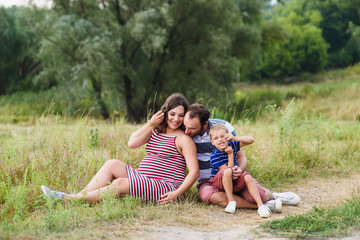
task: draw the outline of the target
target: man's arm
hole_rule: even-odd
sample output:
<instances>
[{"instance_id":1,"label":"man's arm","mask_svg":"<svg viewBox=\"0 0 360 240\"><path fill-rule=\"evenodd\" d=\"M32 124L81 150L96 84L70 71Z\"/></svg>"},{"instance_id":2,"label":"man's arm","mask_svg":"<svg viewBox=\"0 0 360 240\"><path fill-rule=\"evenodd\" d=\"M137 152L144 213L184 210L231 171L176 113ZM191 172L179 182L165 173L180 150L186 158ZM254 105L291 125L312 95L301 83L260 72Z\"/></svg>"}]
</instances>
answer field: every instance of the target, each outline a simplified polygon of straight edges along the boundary
<instances>
[{"instance_id":1,"label":"man's arm","mask_svg":"<svg viewBox=\"0 0 360 240\"><path fill-rule=\"evenodd\" d=\"M241 170L241 172L245 170L247 166L247 159L245 155L242 151L241 148L237 153L237 164L238 166Z\"/></svg>"},{"instance_id":2,"label":"man's arm","mask_svg":"<svg viewBox=\"0 0 360 240\"><path fill-rule=\"evenodd\" d=\"M240 176L245 169L246 169L247 165L247 159L245 155L244 154L241 149L237 152L237 166L234 166L233 169L233 180L235 180L240 177Z\"/></svg>"}]
</instances>

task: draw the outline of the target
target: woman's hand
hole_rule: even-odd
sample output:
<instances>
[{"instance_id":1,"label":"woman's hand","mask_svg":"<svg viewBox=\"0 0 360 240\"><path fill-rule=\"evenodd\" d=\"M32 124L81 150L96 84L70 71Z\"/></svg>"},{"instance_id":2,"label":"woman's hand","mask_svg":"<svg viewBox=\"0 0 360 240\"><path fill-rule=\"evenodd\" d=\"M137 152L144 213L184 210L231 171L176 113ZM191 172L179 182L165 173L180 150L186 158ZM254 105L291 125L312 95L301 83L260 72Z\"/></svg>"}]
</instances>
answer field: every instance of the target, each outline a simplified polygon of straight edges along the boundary
<instances>
[{"instance_id":1,"label":"woman's hand","mask_svg":"<svg viewBox=\"0 0 360 240\"><path fill-rule=\"evenodd\" d=\"M151 126L155 125L154 126L159 124L163 121L164 117L164 112L162 112L161 110L159 111L153 115L151 119L150 118L149 122Z\"/></svg>"},{"instance_id":2,"label":"woman's hand","mask_svg":"<svg viewBox=\"0 0 360 240\"><path fill-rule=\"evenodd\" d=\"M161 196L161 199L157 202L159 205L171 203L175 202L177 200L178 196L174 191L169 191L171 192L168 192Z\"/></svg>"}]
</instances>

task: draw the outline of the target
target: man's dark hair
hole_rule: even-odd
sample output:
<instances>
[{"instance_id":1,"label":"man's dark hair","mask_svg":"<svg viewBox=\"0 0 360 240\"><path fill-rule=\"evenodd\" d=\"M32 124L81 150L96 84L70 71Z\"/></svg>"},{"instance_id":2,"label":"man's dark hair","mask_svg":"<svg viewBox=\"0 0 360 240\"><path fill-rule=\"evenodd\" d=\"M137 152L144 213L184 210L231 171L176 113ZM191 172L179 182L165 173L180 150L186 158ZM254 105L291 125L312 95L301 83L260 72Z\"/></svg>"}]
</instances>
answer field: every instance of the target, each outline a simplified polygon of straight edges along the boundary
<instances>
[{"instance_id":1,"label":"man's dark hair","mask_svg":"<svg viewBox=\"0 0 360 240\"><path fill-rule=\"evenodd\" d=\"M204 126L206 122L209 118L210 117L210 113L208 109L203 105L198 103L193 103L195 104L191 104L188 109L188 112L190 112L189 117L192 118L198 117L200 121L202 127L203 126Z\"/></svg>"}]
</instances>

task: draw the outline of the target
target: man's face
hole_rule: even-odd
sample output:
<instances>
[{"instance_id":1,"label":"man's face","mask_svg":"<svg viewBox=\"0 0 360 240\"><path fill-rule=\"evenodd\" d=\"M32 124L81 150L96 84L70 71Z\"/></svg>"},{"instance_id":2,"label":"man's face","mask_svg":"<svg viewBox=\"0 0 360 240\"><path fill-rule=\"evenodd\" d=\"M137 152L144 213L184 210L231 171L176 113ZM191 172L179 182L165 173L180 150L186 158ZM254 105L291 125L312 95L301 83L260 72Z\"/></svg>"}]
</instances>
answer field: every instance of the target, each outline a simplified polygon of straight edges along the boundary
<instances>
[{"instance_id":1,"label":"man's face","mask_svg":"<svg viewBox=\"0 0 360 240\"><path fill-rule=\"evenodd\" d=\"M201 125L200 120L198 117L191 118L189 117L190 113L189 112L185 114L184 122L185 128L186 128L185 133L191 137L193 137L201 133L202 129L203 129Z\"/></svg>"}]
</instances>

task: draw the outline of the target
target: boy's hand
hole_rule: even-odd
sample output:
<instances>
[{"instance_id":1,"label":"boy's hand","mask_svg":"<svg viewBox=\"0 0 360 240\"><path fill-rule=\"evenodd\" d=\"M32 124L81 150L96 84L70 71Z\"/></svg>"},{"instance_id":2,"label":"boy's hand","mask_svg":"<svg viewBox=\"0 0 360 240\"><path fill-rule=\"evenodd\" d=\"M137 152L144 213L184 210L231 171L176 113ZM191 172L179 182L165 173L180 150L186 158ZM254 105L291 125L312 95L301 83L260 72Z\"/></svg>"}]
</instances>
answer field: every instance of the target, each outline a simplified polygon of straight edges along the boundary
<instances>
[{"instance_id":1,"label":"boy's hand","mask_svg":"<svg viewBox=\"0 0 360 240\"><path fill-rule=\"evenodd\" d=\"M233 176L232 174L232 180L235 180L239 178L242 173L241 167L240 169L238 166L234 166L232 169Z\"/></svg>"},{"instance_id":2,"label":"boy's hand","mask_svg":"<svg viewBox=\"0 0 360 240\"><path fill-rule=\"evenodd\" d=\"M228 155L233 154L233 151L231 146L227 146L225 149L225 151Z\"/></svg>"},{"instance_id":3,"label":"boy's hand","mask_svg":"<svg viewBox=\"0 0 360 240\"><path fill-rule=\"evenodd\" d=\"M230 133L229 133L225 136L225 140L228 141L234 141L234 136Z\"/></svg>"}]
</instances>

